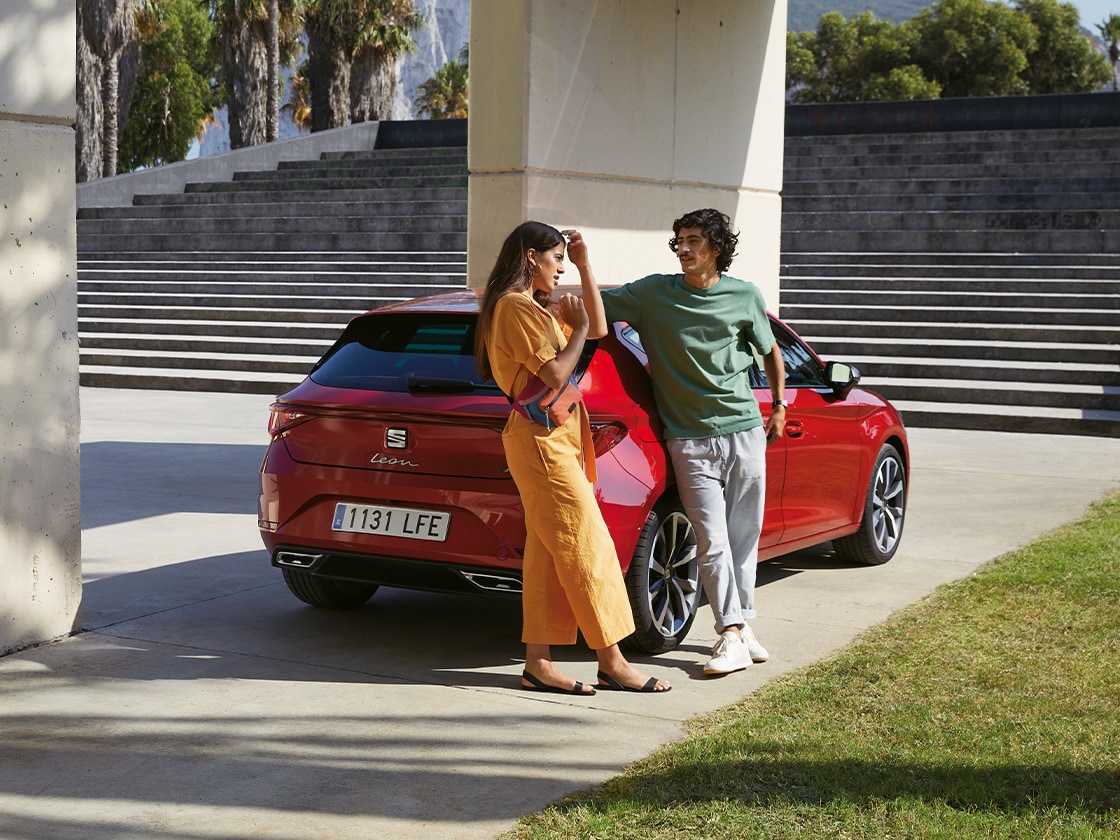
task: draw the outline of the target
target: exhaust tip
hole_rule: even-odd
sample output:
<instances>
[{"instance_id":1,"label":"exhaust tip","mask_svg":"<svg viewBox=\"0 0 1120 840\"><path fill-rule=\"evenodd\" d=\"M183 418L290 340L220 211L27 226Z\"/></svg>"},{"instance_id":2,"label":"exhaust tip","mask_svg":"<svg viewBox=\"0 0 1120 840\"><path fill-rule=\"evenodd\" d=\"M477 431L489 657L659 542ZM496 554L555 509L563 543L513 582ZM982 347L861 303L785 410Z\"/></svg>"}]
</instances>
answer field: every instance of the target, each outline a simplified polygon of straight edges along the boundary
<instances>
[{"instance_id":1,"label":"exhaust tip","mask_svg":"<svg viewBox=\"0 0 1120 840\"><path fill-rule=\"evenodd\" d=\"M462 571L463 577L475 586L484 591L508 593L522 593L522 582L519 578L496 574Z\"/></svg>"},{"instance_id":2,"label":"exhaust tip","mask_svg":"<svg viewBox=\"0 0 1120 840\"><path fill-rule=\"evenodd\" d=\"M315 566L323 559L325 555L287 550L281 550L276 552L274 559L274 564L281 567L309 569Z\"/></svg>"}]
</instances>

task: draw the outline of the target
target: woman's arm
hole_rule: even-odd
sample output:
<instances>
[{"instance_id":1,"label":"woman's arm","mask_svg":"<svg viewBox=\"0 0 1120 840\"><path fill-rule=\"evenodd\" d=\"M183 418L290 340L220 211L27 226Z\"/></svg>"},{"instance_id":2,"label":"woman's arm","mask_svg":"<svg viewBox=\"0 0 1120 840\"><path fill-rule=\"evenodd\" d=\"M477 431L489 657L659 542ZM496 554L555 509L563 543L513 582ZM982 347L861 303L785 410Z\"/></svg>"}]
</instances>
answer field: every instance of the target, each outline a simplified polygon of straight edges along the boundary
<instances>
[{"instance_id":1,"label":"woman's arm","mask_svg":"<svg viewBox=\"0 0 1120 840\"><path fill-rule=\"evenodd\" d=\"M581 354L588 334L589 320L584 303L577 295L565 294L559 298L560 313L565 322L571 326L572 332L565 347L552 359L541 366L537 373L538 377L551 388L560 388L574 370Z\"/></svg>"},{"instance_id":2,"label":"woman's arm","mask_svg":"<svg viewBox=\"0 0 1120 840\"><path fill-rule=\"evenodd\" d=\"M579 230L569 229L561 232L568 238L567 254L569 261L580 272L584 306L588 317L589 326L587 337L595 339L605 336L608 331L608 323L596 279L591 268L587 246Z\"/></svg>"}]
</instances>

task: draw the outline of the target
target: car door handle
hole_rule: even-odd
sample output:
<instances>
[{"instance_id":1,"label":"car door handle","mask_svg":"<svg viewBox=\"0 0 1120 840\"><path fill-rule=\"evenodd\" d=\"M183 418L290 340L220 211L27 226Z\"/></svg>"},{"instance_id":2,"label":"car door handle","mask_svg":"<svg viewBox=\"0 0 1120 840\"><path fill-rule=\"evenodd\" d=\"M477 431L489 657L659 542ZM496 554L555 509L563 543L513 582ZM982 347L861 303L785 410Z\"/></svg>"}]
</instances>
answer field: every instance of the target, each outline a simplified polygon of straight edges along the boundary
<instances>
[{"instance_id":1,"label":"car door handle","mask_svg":"<svg viewBox=\"0 0 1120 840\"><path fill-rule=\"evenodd\" d=\"M799 421L789 421L785 423L784 430L785 435L792 438L798 438L804 434L804 429L803 424Z\"/></svg>"}]
</instances>

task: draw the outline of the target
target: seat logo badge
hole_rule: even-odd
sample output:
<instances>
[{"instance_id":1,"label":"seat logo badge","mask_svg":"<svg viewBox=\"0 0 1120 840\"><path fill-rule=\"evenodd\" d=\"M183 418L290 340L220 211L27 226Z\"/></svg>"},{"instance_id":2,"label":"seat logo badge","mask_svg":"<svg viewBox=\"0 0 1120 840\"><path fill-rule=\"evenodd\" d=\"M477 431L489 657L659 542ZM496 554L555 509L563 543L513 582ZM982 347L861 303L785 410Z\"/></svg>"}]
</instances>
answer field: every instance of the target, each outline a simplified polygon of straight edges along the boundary
<instances>
[{"instance_id":1,"label":"seat logo badge","mask_svg":"<svg viewBox=\"0 0 1120 840\"><path fill-rule=\"evenodd\" d=\"M408 446L408 433L407 429L399 428L388 428L386 431L386 447L392 449L406 449Z\"/></svg>"}]
</instances>

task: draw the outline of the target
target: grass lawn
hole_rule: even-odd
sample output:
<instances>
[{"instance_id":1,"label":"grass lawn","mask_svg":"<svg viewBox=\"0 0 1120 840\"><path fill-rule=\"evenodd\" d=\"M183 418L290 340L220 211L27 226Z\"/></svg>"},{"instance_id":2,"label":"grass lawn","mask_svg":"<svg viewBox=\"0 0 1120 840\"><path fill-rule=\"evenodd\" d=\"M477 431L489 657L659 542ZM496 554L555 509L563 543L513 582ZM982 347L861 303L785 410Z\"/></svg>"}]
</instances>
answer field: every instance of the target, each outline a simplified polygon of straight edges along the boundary
<instances>
[{"instance_id":1,"label":"grass lawn","mask_svg":"<svg viewBox=\"0 0 1120 840\"><path fill-rule=\"evenodd\" d=\"M724 838L740 840L771 838L954 838L1120 838L1120 495L1096 504L1085 517L991 563L969 577L948 585L869 631L832 658L775 680L739 703L691 722L687 738L654 754L602 786L571 797L518 823L504 838L602 838Z\"/></svg>"}]
</instances>

